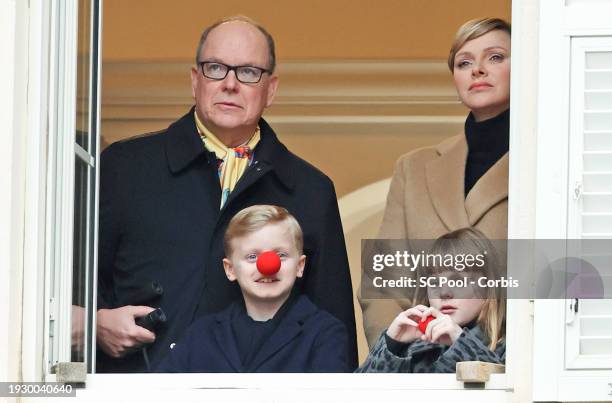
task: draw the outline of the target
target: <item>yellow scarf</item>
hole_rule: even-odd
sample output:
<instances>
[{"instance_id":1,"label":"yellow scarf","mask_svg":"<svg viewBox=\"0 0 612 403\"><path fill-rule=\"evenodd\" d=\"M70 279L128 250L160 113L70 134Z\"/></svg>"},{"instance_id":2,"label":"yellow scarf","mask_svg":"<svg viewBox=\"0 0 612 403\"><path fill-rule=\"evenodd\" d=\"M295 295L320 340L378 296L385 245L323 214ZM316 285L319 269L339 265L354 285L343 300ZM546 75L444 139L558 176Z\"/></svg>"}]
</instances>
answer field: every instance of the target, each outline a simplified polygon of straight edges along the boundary
<instances>
[{"instance_id":1,"label":"yellow scarf","mask_svg":"<svg viewBox=\"0 0 612 403\"><path fill-rule=\"evenodd\" d=\"M252 151L258 143L260 139L260 131L258 126L252 137L244 144L238 147L227 147L209 130L203 124L199 119L196 112L194 111L195 120L197 129L207 150L215 153L217 159L222 161L218 167L218 174L222 190L220 209L225 203L229 195L233 190L237 182L244 173L250 162Z\"/></svg>"}]
</instances>

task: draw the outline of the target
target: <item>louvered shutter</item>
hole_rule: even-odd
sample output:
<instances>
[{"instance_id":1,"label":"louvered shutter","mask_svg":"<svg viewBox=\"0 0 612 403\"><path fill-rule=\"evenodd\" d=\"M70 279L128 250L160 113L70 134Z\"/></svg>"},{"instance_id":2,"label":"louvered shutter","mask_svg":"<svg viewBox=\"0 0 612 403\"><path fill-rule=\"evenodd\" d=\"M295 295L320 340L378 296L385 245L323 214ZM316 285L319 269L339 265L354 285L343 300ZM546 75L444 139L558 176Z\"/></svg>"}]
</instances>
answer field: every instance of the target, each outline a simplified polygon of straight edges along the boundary
<instances>
[{"instance_id":1,"label":"louvered shutter","mask_svg":"<svg viewBox=\"0 0 612 403\"><path fill-rule=\"evenodd\" d=\"M599 38L573 38L570 101L570 183L574 187L568 207L569 237L584 239L582 256L600 267L604 264L612 265L612 256L590 255L587 246L590 239L609 239L612 244L612 37ZM589 299L567 301L566 351L565 364L567 369L612 369L612 300Z\"/></svg>"}]
</instances>

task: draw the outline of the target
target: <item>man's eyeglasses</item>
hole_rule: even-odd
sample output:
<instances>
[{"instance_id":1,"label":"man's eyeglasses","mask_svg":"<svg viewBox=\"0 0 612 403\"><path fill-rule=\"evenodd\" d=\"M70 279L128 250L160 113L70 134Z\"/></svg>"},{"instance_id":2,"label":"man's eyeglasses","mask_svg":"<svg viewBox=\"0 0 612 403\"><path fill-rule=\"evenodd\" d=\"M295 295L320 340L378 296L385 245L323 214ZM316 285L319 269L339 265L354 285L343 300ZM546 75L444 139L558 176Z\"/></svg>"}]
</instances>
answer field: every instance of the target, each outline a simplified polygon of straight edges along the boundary
<instances>
[{"instance_id":1,"label":"man's eyeglasses","mask_svg":"<svg viewBox=\"0 0 612 403\"><path fill-rule=\"evenodd\" d=\"M205 62L198 62L202 69L202 72L205 77L214 80L223 80L232 69L235 73L237 80L241 82L250 84L257 83L261 80L263 73L271 73L269 70L253 66L232 66L217 62Z\"/></svg>"}]
</instances>

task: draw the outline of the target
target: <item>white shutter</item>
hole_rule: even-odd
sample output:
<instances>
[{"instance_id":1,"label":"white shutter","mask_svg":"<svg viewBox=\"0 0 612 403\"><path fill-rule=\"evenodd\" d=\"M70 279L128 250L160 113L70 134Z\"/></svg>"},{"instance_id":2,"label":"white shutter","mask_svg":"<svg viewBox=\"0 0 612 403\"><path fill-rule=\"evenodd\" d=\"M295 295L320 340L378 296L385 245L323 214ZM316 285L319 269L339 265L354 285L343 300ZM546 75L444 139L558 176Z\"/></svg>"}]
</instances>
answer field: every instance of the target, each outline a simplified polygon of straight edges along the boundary
<instances>
[{"instance_id":1,"label":"white shutter","mask_svg":"<svg viewBox=\"0 0 612 403\"><path fill-rule=\"evenodd\" d=\"M582 167L584 194L581 212L582 216L582 237L612 237L612 49L605 51L583 51L580 47L578 56L584 60L584 124L582 144L583 162Z\"/></svg>"},{"instance_id":2,"label":"white shutter","mask_svg":"<svg viewBox=\"0 0 612 403\"><path fill-rule=\"evenodd\" d=\"M612 361L612 300L580 300L579 305L580 328L579 343L579 354L588 356L609 355ZM612 362L608 362L608 367L612 367Z\"/></svg>"},{"instance_id":3,"label":"white shutter","mask_svg":"<svg viewBox=\"0 0 612 403\"><path fill-rule=\"evenodd\" d=\"M568 209L568 238L607 239L612 238L612 37L596 38L572 38L572 54L570 104L570 184L574 187ZM565 365L567 369L612 369L612 300L591 300L583 299L566 301L566 350ZM612 262L611 257L589 256L586 252L582 255L587 261Z\"/></svg>"}]
</instances>

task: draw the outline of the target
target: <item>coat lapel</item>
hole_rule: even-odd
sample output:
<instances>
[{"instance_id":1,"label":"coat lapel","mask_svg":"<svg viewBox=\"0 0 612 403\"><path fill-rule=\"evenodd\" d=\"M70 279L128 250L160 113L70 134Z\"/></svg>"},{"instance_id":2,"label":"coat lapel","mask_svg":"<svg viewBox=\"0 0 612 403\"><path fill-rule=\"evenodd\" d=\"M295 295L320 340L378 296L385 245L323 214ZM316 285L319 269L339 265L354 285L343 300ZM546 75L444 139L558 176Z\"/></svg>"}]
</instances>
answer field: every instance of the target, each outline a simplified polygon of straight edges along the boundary
<instances>
[{"instance_id":1,"label":"coat lapel","mask_svg":"<svg viewBox=\"0 0 612 403\"><path fill-rule=\"evenodd\" d=\"M166 155L170 171L176 174L184 169L201 156L205 155L209 163L215 162L214 157L210 157L209 153L204 147L195 125L194 114L194 106L189 112L176 122L169 126L165 140Z\"/></svg>"},{"instance_id":2,"label":"coat lapel","mask_svg":"<svg viewBox=\"0 0 612 403\"><path fill-rule=\"evenodd\" d=\"M470 226L475 225L483 215L498 203L508 197L508 180L509 154L507 153L491 167L475 184L468 194L465 201L465 206Z\"/></svg>"},{"instance_id":3,"label":"coat lapel","mask_svg":"<svg viewBox=\"0 0 612 403\"><path fill-rule=\"evenodd\" d=\"M215 325L213 331L220 351L222 351L230 365L233 367L236 372L242 372L242 365L237 348L237 344L231 326L231 313L235 309L231 309L230 313L224 312L217 314Z\"/></svg>"},{"instance_id":4,"label":"coat lapel","mask_svg":"<svg viewBox=\"0 0 612 403\"><path fill-rule=\"evenodd\" d=\"M465 164L467 153L467 144L463 135L451 142L444 142L438 147L439 157L429 162L426 166L426 178L427 188L433 205L439 217L446 227L450 231L469 226L468 217L465 206L464 190Z\"/></svg>"},{"instance_id":5,"label":"coat lapel","mask_svg":"<svg viewBox=\"0 0 612 403\"><path fill-rule=\"evenodd\" d=\"M252 364L248 370L250 372L256 372L258 367L269 360L271 357L294 339L302 332L302 327L305 319L316 311L316 307L305 298L299 297L284 318L279 324L270 337L263 345L253 360Z\"/></svg>"}]
</instances>

